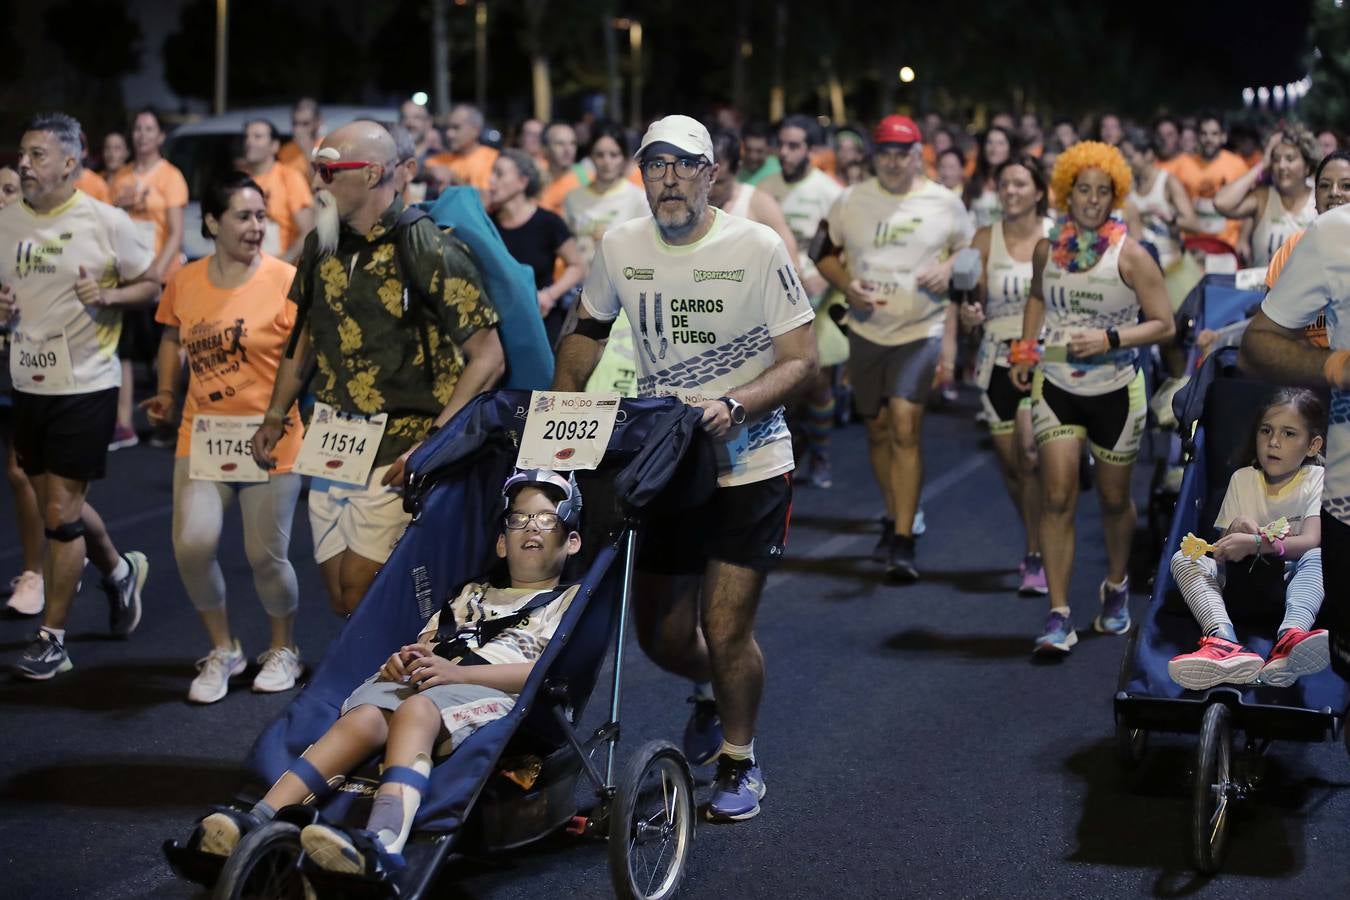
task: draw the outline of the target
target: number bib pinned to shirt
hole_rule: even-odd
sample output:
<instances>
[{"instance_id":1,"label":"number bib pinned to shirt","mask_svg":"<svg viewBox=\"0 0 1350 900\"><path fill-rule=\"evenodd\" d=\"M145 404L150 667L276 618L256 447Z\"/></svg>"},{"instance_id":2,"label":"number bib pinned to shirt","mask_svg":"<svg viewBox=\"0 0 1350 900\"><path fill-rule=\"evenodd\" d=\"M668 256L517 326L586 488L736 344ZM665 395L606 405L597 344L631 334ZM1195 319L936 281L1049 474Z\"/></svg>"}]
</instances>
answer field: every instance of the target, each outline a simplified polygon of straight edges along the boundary
<instances>
[{"instance_id":1,"label":"number bib pinned to shirt","mask_svg":"<svg viewBox=\"0 0 1350 900\"><path fill-rule=\"evenodd\" d=\"M353 486L364 486L369 478L387 425L387 413L369 416L339 411L322 402L316 402L310 425L306 431L293 471Z\"/></svg>"},{"instance_id":2,"label":"number bib pinned to shirt","mask_svg":"<svg viewBox=\"0 0 1350 900\"><path fill-rule=\"evenodd\" d=\"M257 465L251 450L251 438L263 422L262 416L220 416L199 414L193 418L191 433L189 459L189 477L193 480L224 482L260 483L268 480L269 474Z\"/></svg>"},{"instance_id":3,"label":"number bib pinned to shirt","mask_svg":"<svg viewBox=\"0 0 1350 900\"><path fill-rule=\"evenodd\" d=\"M64 331L45 337L38 337L16 329L13 335L10 357L10 372L15 389L33 392L67 390L75 388L75 377L66 335Z\"/></svg>"},{"instance_id":4,"label":"number bib pinned to shirt","mask_svg":"<svg viewBox=\"0 0 1350 900\"><path fill-rule=\"evenodd\" d=\"M520 468L547 468L561 471L598 468L607 448L619 411L619 395L615 393L582 393L533 391L516 465Z\"/></svg>"}]
</instances>

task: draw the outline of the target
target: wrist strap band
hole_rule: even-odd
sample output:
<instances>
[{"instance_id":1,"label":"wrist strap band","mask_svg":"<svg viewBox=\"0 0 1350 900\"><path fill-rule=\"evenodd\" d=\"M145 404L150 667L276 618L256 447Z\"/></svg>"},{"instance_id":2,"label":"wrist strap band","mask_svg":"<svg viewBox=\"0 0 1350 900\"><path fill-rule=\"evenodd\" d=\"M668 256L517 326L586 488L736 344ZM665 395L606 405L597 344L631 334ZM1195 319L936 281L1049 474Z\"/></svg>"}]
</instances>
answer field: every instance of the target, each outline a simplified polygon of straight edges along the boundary
<instances>
[{"instance_id":1,"label":"wrist strap band","mask_svg":"<svg viewBox=\"0 0 1350 900\"><path fill-rule=\"evenodd\" d=\"M1035 365L1039 363L1041 356L1041 352L1036 340L1015 340L1010 343L1009 358L1010 363L1014 365Z\"/></svg>"}]
</instances>

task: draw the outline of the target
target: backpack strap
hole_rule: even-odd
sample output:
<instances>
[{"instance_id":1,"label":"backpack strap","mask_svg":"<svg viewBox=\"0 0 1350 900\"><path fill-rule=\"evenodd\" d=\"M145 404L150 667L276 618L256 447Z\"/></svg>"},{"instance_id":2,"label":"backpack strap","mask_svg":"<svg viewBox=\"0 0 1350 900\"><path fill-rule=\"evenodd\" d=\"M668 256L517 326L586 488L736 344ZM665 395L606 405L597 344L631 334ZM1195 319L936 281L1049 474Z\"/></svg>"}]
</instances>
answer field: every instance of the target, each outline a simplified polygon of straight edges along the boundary
<instances>
[{"instance_id":1,"label":"backpack strap","mask_svg":"<svg viewBox=\"0 0 1350 900\"><path fill-rule=\"evenodd\" d=\"M494 619L480 621L469 634L476 635L475 645L480 648L496 638L502 633L521 624L534 612L548 606L566 593L573 585L561 585L550 590L540 592L511 614ZM458 635L437 645L435 649L436 655L453 660L458 659L461 664L483 664L487 662L473 652L462 629Z\"/></svg>"}]
</instances>

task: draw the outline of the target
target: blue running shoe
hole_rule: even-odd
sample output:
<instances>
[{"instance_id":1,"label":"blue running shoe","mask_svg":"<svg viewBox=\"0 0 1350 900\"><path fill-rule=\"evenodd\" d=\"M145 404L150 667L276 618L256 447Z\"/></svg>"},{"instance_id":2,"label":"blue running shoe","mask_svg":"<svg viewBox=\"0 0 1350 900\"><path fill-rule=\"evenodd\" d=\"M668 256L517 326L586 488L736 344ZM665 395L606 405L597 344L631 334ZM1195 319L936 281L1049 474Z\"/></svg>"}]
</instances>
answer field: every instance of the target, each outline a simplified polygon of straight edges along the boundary
<instances>
[{"instance_id":1,"label":"blue running shoe","mask_svg":"<svg viewBox=\"0 0 1350 900\"><path fill-rule=\"evenodd\" d=\"M735 759L724 755L719 757L713 793L707 811L709 821L743 821L754 817L760 812L760 802L767 793L760 768L753 759Z\"/></svg>"},{"instance_id":2,"label":"blue running shoe","mask_svg":"<svg viewBox=\"0 0 1350 900\"><path fill-rule=\"evenodd\" d=\"M683 740L684 753L691 766L698 767L706 765L715 759L723 743L723 731L715 700L696 695L688 699L695 706L686 727Z\"/></svg>"},{"instance_id":3,"label":"blue running shoe","mask_svg":"<svg viewBox=\"0 0 1350 900\"><path fill-rule=\"evenodd\" d=\"M1119 589L1109 589L1105 580L1099 587L1099 595L1101 603L1101 613L1094 619L1093 626L1097 632L1115 635L1124 635L1130 630L1131 620L1128 605L1128 578Z\"/></svg>"},{"instance_id":4,"label":"blue running shoe","mask_svg":"<svg viewBox=\"0 0 1350 900\"><path fill-rule=\"evenodd\" d=\"M1034 654L1050 656L1067 656L1078 641L1076 633L1069 618L1060 613L1052 612L1047 618L1043 633L1035 639Z\"/></svg>"}]
</instances>

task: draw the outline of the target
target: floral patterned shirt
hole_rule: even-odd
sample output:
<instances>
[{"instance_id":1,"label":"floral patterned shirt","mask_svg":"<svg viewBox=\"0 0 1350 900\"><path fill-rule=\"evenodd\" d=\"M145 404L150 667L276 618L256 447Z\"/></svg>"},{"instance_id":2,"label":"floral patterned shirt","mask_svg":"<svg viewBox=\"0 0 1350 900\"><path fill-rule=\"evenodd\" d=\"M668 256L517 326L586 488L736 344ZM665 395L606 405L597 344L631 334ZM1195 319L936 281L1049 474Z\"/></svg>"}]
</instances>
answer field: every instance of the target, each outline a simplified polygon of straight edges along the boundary
<instances>
[{"instance_id":1,"label":"floral patterned shirt","mask_svg":"<svg viewBox=\"0 0 1350 900\"><path fill-rule=\"evenodd\" d=\"M428 427L449 401L465 364L462 345L478 330L497 326L498 312L484 292L479 271L469 249L426 217L410 227L405 238L416 269L411 274L426 296L445 305L436 316L428 310L422 316L432 357L429 377L416 315L410 313L421 301L400 281L393 231L404 204L397 198L365 237L344 227L336 254L319 259L314 233L308 236L289 296L302 309L309 307L306 320L318 369L310 387L318 399L342 411L366 414L388 413L389 421L374 465L387 465L424 438Z\"/></svg>"}]
</instances>

